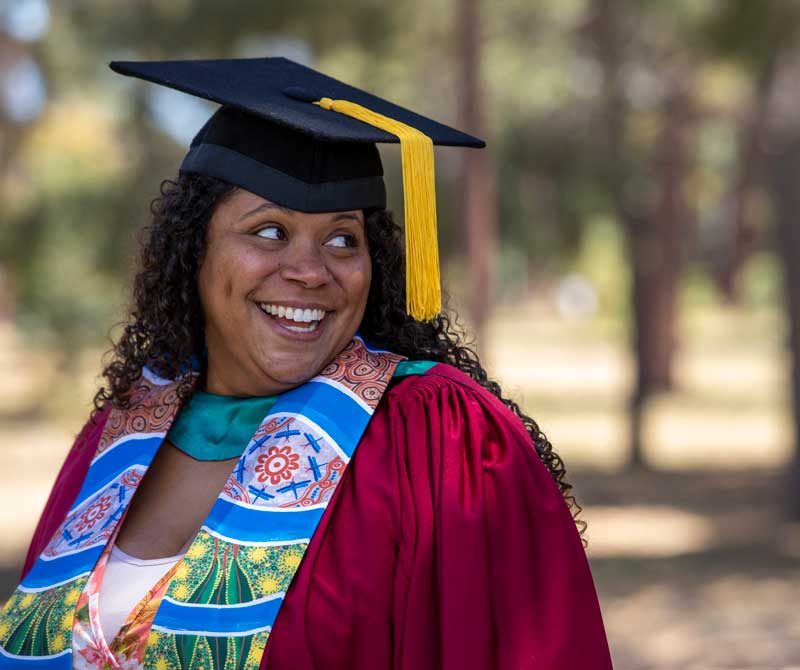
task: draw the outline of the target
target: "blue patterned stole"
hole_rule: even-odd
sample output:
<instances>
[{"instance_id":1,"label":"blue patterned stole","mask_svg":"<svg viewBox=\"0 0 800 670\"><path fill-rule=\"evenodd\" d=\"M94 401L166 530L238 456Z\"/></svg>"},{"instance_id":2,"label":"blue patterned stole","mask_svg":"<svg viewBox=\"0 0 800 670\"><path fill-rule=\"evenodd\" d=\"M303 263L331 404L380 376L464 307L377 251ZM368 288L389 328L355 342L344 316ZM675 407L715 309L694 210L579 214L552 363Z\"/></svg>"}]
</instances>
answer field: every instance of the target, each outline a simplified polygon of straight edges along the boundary
<instances>
[{"instance_id":1,"label":"blue patterned stole","mask_svg":"<svg viewBox=\"0 0 800 670\"><path fill-rule=\"evenodd\" d=\"M357 337L319 376L281 396L255 432L183 560L179 563L153 620L142 668L207 668L211 670L257 668L283 598L328 503L402 356L370 349ZM72 669L72 628L75 605L97 560L115 531L148 467L179 410L177 384L146 374L141 380L129 409L112 411L77 498L56 534L0 613L0 667Z\"/></svg>"}]
</instances>

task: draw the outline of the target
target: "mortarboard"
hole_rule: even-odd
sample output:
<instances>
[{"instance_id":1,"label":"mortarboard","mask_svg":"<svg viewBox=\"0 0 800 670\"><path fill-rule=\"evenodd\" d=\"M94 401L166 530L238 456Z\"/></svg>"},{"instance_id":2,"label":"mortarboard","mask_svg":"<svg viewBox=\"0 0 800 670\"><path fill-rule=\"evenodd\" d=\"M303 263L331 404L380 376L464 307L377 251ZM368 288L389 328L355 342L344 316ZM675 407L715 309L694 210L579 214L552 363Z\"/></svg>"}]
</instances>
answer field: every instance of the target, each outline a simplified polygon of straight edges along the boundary
<instances>
[{"instance_id":1,"label":"mortarboard","mask_svg":"<svg viewBox=\"0 0 800 670\"><path fill-rule=\"evenodd\" d=\"M482 148L485 142L285 58L235 59L132 62L112 62L109 67L116 72L163 85L222 105L196 134L179 170L220 178L288 208L306 212L342 211L387 206L378 142L401 143L406 245L407 313L424 321L439 313L441 306L434 181L433 144Z\"/></svg>"}]
</instances>

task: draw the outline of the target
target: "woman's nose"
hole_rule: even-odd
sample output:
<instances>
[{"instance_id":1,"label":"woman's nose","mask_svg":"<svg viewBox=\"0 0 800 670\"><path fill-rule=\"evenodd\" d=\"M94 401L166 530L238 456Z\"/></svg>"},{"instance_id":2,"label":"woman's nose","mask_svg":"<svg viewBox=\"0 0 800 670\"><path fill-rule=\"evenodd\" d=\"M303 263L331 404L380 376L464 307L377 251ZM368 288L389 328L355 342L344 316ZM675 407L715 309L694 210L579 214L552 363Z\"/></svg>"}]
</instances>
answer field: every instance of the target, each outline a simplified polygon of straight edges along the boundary
<instances>
[{"instance_id":1,"label":"woman's nose","mask_svg":"<svg viewBox=\"0 0 800 670\"><path fill-rule=\"evenodd\" d=\"M316 288L325 284L330 280L331 276L321 249L315 243L298 241L286 247L284 257L280 262L280 274L283 279L300 283L306 288Z\"/></svg>"}]
</instances>

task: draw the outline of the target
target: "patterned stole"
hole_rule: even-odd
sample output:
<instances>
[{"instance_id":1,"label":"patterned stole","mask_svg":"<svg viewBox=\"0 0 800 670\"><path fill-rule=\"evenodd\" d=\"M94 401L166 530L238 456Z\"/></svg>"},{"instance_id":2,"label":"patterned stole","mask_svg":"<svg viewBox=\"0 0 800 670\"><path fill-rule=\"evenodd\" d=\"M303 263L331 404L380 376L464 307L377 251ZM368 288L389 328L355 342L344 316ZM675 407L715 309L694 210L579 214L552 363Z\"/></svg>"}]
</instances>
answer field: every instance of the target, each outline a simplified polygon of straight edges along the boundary
<instances>
[{"instance_id":1,"label":"patterned stole","mask_svg":"<svg viewBox=\"0 0 800 670\"><path fill-rule=\"evenodd\" d=\"M183 560L177 566L157 610L142 659L130 667L231 669L258 668L270 631L285 594L328 503L402 356L370 349L357 337L322 373L305 384L282 395L258 427ZM111 411L95 455L77 498L56 534L0 613L0 667L66 669L73 668L73 629L76 605L93 570L179 410L177 384L146 374L140 381L129 409Z\"/></svg>"}]
</instances>

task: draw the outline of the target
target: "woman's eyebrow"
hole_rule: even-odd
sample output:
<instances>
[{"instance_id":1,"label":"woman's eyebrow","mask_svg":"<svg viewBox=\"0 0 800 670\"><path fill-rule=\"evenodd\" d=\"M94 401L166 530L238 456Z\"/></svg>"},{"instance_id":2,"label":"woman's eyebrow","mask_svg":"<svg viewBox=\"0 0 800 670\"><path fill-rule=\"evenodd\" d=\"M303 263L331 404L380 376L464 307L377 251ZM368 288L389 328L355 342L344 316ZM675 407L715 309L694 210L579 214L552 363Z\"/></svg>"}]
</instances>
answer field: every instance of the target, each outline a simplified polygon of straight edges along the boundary
<instances>
[{"instance_id":1,"label":"woman's eyebrow","mask_svg":"<svg viewBox=\"0 0 800 670\"><path fill-rule=\"evenodd\" d=\"M285 214L290 216L294 214L293 210L289 209L273 203L263 203L241 216L239 220L241 221L261 212L272 210L277 210L282 212Z\"/></svg>"},{"instance_id":2,"label":"woman's eyebrow","mask_svg":"<svg viewBox=\"0 0 800 670\"><path fill-rule=\"evenodd\" d=\"M349 219L361 223L361 218L356 214L349 212L344 212L336 215L332 220L332 222L337 222L341 220Z\"/></svg>"},{"instance_id":3,"label":"woman's eyebrow","mask_svg":"<svg viewBox=\"0 0 800 670\"><path fill-rule=\"evenodd\" d=\"M242 215L239 220L241 221L265 211L279 211L289 216L294 215L294 210L272 203L263 203ZM350 212L343 212L335 215L331 222L337 222L341 220L353 220L360 223L361 219L357 214Z\"/></svg>"}]
</instances>

